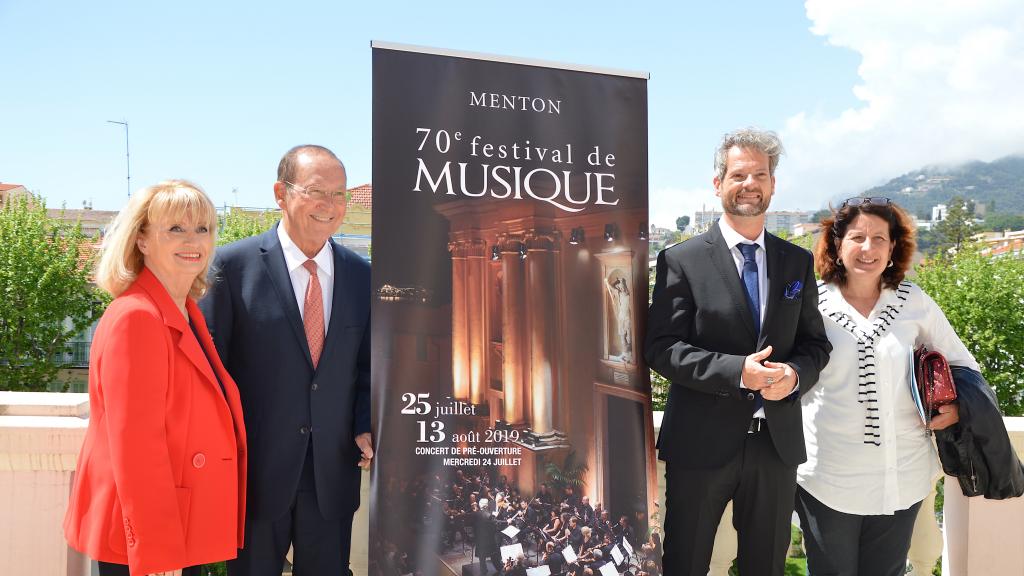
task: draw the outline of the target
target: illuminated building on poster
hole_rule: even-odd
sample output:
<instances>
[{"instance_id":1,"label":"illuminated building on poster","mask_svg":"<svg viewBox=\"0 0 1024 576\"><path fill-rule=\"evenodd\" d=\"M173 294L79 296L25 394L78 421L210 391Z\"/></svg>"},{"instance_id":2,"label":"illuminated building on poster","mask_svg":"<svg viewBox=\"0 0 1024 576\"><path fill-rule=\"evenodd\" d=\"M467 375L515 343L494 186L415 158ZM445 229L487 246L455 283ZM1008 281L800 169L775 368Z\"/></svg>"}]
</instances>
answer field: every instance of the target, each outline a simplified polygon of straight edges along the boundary
<instances>
[{"instance_id":1,"label":"illuminated building on poster","mask_svg":"<svg viewBox=\"0 0 1024 576\"><path fill-rule=\"evenodd\" d=\"M638 368L639 346L635 335L643 333L637 312L646 306L647 240L622 231L646 230L645 210L594 212L579 216L529 208L517 211L506 203L464 201L440 203L434 208L448 220L452 276L451 323L452 398L487 407L485 426L519 429L527 466L502 471L529 492L543 480L541 458L559 459L571 446L589 463L584 491L597 501L606 502L614 498L611 476L615 465L647 467L647 493L655 493L654 455L615 454L610 440L619 411L649 410L648 381ZM640 430L641 438L653 430Z\"/></svg>"}]
</instances>

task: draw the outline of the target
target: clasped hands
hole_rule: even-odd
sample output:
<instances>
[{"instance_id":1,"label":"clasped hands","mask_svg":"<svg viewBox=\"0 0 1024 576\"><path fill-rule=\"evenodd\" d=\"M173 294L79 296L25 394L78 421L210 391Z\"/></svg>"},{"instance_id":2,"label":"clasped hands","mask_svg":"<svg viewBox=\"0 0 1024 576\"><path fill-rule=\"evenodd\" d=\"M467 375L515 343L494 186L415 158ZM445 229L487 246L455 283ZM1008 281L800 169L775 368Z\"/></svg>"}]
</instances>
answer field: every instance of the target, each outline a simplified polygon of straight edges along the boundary
<instances>
[{"instance_id":1,"label":"clasped hands","mask_svg":"<svg viewBox=\"0 0 1024 576\"><path fill-rule=\"evenodd\" d=\"M767 360L773 350L771 344L763 349L750 355L745 358L741 375L744 388L759 391L764 399L775 401L784 399L793 391L797 383L797 376L792 367L784 363L773 362Z\"/></svg>"}]
</instances>

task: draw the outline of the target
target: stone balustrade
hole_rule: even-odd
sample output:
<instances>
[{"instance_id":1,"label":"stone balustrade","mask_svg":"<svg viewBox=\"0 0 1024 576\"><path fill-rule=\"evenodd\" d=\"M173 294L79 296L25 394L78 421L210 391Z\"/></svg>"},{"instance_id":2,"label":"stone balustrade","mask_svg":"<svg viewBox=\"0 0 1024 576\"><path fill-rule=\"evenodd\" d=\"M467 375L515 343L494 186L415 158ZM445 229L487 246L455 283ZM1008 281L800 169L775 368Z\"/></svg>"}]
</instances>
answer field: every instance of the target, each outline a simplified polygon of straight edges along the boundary
<instances>
[{"instance_id":1,"label":"stone balustrade","mask_svg":"<svg viewBox=\"0 0 1024 576\"><path fill-rule=\"evenodd\" d=\"M944 503L945 537L945 549L943 555L943 576L969 576L1024 575L1024 497L999 501L989 500L979 497L965 498L954 478L947 478ZM1003 418L1013 446L1018 455L1024 455L1024 417Z\"/></svg>"},{"instance_id":2,"label":"stone balustrade","mask_svg":"<svg viewBox=\"0 0 1024 576\"><path fill-rule=\"evenodd\" d=\"M0 574L45 574L81 576L91 574L90 561L68 547L63 539L62 524L76 461L88 421L88 394L0 392L0 565ZM944 576L1024 574L1024 498L999 501L963 497L954 478L947 478L944 514L945 532L941 531L934 516L934 492L921 508L909 557L916 576L929 575L937 559L942 555ZM736 535L731 524L731 510L727 509L719 528L710 575L726 576L736 551ZM355 574L366 575L368 507L368 477L364 477L361 507L355 519L352 564ZM1005 418L1005 422L1018 453L1024 455L1024 418ZM664 469L659 465L659 500L664 503ZM660 428L661 413L654 413L655 427Z\"/></svg>"},{"instance_id":3,"label":"stone balustrade","mask_svg":"<svg viewBox=\"0 0 1024 576\"><path fill-rule=\"evenodd\" d=\"M994 575L1024 575L1024 497L998 501L964 497L955 478L946 477L945 481L943 517L945 533L939 525L934 513L936 492L932 491L923 504L915 525L915 531L908 556L913 576L930 576L938 560L942 558L943 576ZM723 515L716 538L709 576L726 576L735 557L737 537L731 523L732 509L730 504ZM1024 456L1024 417L1003 418L1018 455ZM660 430L661 413L654 413L655 427ZM660 504L664 504L664 492L662 479ZM663 466L659 466L659 475L664 473Z\"/></svg>"},{"instance_id":4,"label":"stone balustrade","mask_svg":"<svg viewBox=\"0 0 1024 576\"><path fill-rule=\"evenodd\" d=\"M62 526L70 491L73 474L88 422L89 401L87 393L48 393L0 392L0 574L21 575L36 574L82 576L90 574L90 561L68 547L64 539Z\"/></svg>"}]
</instances>

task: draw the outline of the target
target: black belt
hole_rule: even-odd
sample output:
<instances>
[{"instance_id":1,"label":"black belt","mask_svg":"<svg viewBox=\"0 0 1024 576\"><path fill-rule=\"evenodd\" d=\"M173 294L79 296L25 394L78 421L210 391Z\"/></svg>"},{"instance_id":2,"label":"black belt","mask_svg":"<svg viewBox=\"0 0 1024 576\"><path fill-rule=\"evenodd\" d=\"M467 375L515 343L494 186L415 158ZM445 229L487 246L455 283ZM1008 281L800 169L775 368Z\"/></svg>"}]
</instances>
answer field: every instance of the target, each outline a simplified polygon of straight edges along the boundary
<instances>
[{"instance_id":1,"label":"black belt","mask_svg":"<svg viewBox=\"0 0 1024 576\"><path fill-rule=\"evenodd\" d=\"M753 434L765 431L767 431L767 422L765 418L752 418L749 425L747 433L749 434Z\"/></svg>"}]
</instances>

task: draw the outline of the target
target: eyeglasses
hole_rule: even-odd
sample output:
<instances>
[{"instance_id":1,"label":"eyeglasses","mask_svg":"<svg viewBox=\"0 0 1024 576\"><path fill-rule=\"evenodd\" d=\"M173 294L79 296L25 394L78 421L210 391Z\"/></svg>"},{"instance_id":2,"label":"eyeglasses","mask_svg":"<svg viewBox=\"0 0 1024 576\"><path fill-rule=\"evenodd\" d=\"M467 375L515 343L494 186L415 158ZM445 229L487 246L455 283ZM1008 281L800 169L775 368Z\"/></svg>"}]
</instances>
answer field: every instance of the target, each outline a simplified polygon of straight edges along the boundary
<instances>
[{"instance_id":1,"label":"eyeglasses","mask_svg":"<svg viewBox=\"0 0 1024 576\"><path fill-rule=\"evenodd\" d=\"M889 198L883 197L854 197L848 199L843 202L841 207L850 206L854 207L867 204L877 206L888 206L892 204L892 202Z\"/></svg>"},{"instance_id":2,"label":"eyeglasses","mask_svg":"<svg viewBox=\"0 0 1024 576\"><path fill-rule=\"evenodd\" d=\"M346 190L342 190L330 192L313 188L308 188L286 181L281 181L307 197L317 200L329 200L339 204L343 204L347 202L349 197L349 192Z\"/></svg>"}]
</instances>

